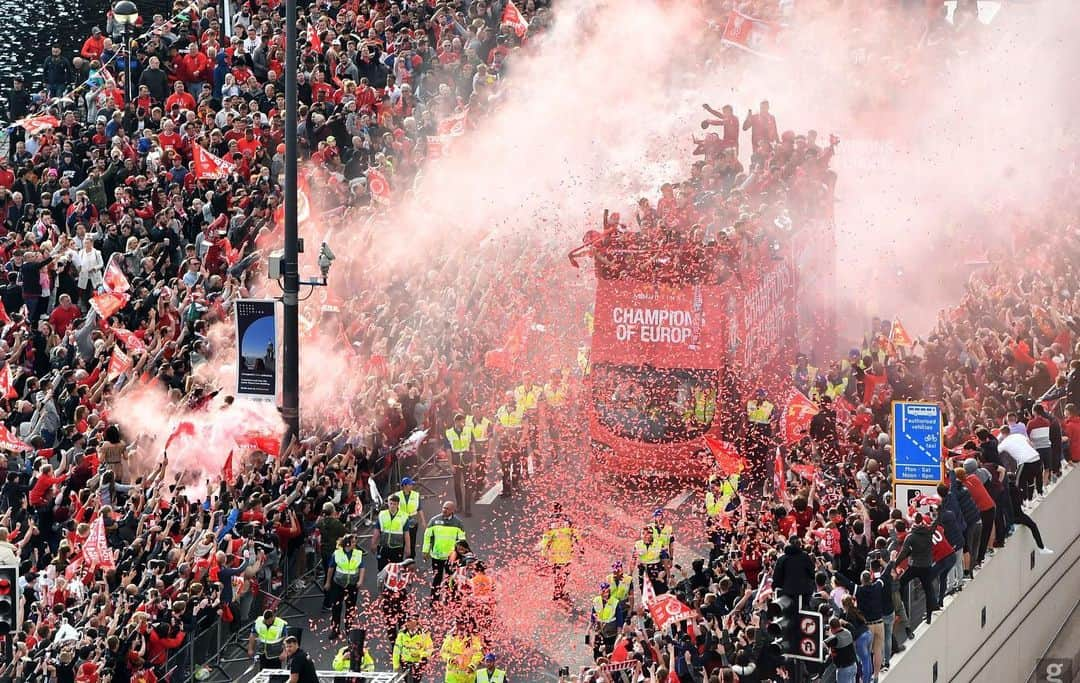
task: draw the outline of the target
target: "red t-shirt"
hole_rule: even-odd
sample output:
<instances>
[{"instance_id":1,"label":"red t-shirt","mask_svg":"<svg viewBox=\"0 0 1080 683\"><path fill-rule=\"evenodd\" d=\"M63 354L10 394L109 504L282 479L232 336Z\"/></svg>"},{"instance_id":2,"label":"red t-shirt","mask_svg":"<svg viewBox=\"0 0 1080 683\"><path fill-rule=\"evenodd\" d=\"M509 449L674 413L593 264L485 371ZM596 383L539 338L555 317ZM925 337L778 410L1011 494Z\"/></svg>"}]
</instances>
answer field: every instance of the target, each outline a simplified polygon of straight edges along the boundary
<instances>
[{"instance_id":1,"label":"red t-shirt","mask_svg":"<svg viewBox=\"0 0 1080 683\"><path fill-rule=\"evenodd\" d=\"M994 508L995 506L992 498L981 481L976 474L971 474L964 478L963 482L965 486L969 491L980 512L984 512Z\"/></svg>"}]
</instances>

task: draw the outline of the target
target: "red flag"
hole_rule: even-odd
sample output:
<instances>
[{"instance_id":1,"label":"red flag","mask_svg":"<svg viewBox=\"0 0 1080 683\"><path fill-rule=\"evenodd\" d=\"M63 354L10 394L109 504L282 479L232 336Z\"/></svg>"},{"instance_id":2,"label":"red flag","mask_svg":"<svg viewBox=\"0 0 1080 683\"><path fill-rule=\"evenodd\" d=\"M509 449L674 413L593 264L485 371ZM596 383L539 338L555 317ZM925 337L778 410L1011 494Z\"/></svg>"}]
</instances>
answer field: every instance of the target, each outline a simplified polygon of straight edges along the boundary
<instances>
[{"instance_id":1,"label":"red flag","mask_svg":"<svg viewBox=\"0 0 1080 683\"><path fill-rule=\"evenodd\" d=\"M59 126L60 120L54 116L48 115L40 115L38 116L26 117L22 119L14 124L24 128L28 136L32 136L37 134L48 128L54 128Z\"/></svg>"},{"instance_id":2,"label":"red flag","mask_svg":"<svg viewBox=\"0 0 1080 683\"><path fill-rule=\"evenodd\" d=\"M247 432L243 436L236 438L236 444L242 449L253 449L262 451L270 455L275 457L279 456L280 450L280 437L272 433L266 432L261 432L252 430Z\"/></svg>"},{"instance_id":3,"label":"red flag","mask_svg":"<svg viewBox=\"0 0 1080 683\"><path fill-rule=\"evenodd\" d=\"M90 564L91 568L100 566L105 569L114 569L116 565L112 553L109 548L105 532L103 516L98 515L91 526L91 530L84 544L83 553L86 562Z\"/></svg>"},{"instance_id":4,"label":"red flag","mask_svg":"<svg viewBox=\"0 0 1080 683\"><path fill-rule=\"evenodd\" d=\"M129 371L132 367L132 363L130 359L120 348L116 347L111 356L107 372L107 379L112 380Z\"/></svg>"},{"instance_id":5,"label":"red flag","mask_svg":"<svg viewBox=\"0 0 1080 683\"><path fill-rule=\"evenodd\" d=\"M785 443L789 444L798 442L808 434L811 420L819 411L816 405L800 392L792 389L783 417L783 427Z\"/></svg>"},{"instance_id":6,"label":"red flag","mask_svg":"<svg viewBox=\"0 0 1080 683\"><path fill-rule=\"evenodd\" d=\"M321 54L323 50L322 42L313 24L309 24L307 28L307 39L309 44L313 50Z\"/></svg>"},{"instance_id":7,"label":"red flag","mask_svg":"<svg viewBox=\"0 0 1080 683\"><path fill-rule=\"evenodd\" d=\"M105 269L103 278L105 289L110 292L127 293L130 289L130 284L126 276L116 260L121 252L116 252L111 256L108 264Z\"/></svg>"},{"instance_id":8,"label":"red flag","mask_svg":"<svg viewBox=\"0 0 1080 683\"><path fill-rule=\"evenodd\" d=\"M235 483L235 477L233 469L233 452L231 449L222 468L222 477L227 484L232 485Z\"/></svg>"},{"instance_id":9,"label":"red flag","mask_svg":"<svg viewBox=\"0 0 1080 683\"><path fill-rule=\"evenodd\" d=\"M663 631L669 626L683 620L692 619L695 615L695 611L682 602L671 593L667 593L657 596L654 592L650 579L645 575L642 593L642 602L647 608L657 629Z\"/></svg>"},{"instance_id":10,"label":"red flag","mask_svg":"<svg viewBox=\"0 0 1080 683\"><path fill-rule=\"evenodd\" d=\"M510 25L519 39L523 38L526 34L528 29L528 24L523 16L512 0L508 0L502 13L500 23Z\"/></svg>"},{"instance_id":11,"label":"red flag","mask_svg":"<svg viewBox=\"0 0 1080 683\"><path fill-rule=\"evenodd\" d=\"M898 318L893 323L889 340L894 346L901 347L912 347L914 343L913 339L902 325Z\"/></svg>"},{"instance_id":12,"label":"red flag","mask_svg":"<svg viewBox=\"0 0 1080 683\"><path fill-rule=\"evenodd\" d=\"M125 328L119 327L111 327L115 336L124 346L128 353L140 353L145 352L146 348L145 344L140 338L130 331Z\"/></svg>"},{"instance_id":13,"label":"red flag","mask_svg":"<svg viewBox=\"0 0 1080 683\"><path fill-rule=\"evenodd\" d=\"M721 43L738 48L762 57L775 58L774 52L776 47L780 27L770 22L753 18L733 10L728 17L723 31Z\"/></svg>"},{"instance_id":14,"label":"red flag","mask_svg":"<svg viewBox=\"0 0 1080 683\"><path fill-rule=\"evenodd\" d=\"M817 473L817 467L812 464L797 463L790 466L790 470L794 472L801 477L808 480L813 481Z\"/></svg>"},{"instance_id":15,"label":"red flag","mask_svg":"<svg viewBox=\"0 0 1080 683\"><path fill-rule=\"evenodd\" d=\"M845 396L841 394L834 400L833 404L836 414L838 424L845 427L850 427L853 418L857 407L849 401Z\"/></svg>"},{"instance_id":16,"label":"red flag","mask_svg":"<svg viewBox=\"0 0 1080 683\"><path fill-rule=\"evenodd\" d=\"M103 320L106 320L123 308L127 303L129 299L129 294L118 292L105 292L94 295L91 299L90 305L98 314Z\"/></svg>"},{"instance_id":17,"label":"red flag","mask_svg":"<svg viewBox=\"0 0 1080 683\"><path fill-rule=\"evenodd\" d=\"M6 309L2 302L0 302L0 323L5 325L13 323Z\"/></svg>"},{"instance_id":18,"label":"red flag","mask_svg":"<svg viewBox=\"0 0 1080 683\"><path fill-rule=\"evenodd\" d=\"M196 429L194 423L190 421L181 421L169 436L163 449L167 451L170 446L176 439L183 438L189 438L195 435Z\"/></svg>"},{"instance_id":19,"label":"red flag","mask_svg":"<svg viewBox=\"0 0 1080 683\"><path fill-rule=\"evenodd\" d=\"M225 178L235 170L235 166L230 162L218 157L196 144L193 148L194 171L196 180L213 180Z\"/></svg>"},{"instance_id":20,"label":"red flag","mask_svg":"<svg viewBox=\"0 0 1080 683\"><path fill-rule=\"evenodd\" d=\"M738 453L733 444L719 439L710 435L705 435L704 438L706 444L713 455L717 465L725 475L736 474L742 472L745 468L746 462Z\"/></svg>"},{"instance_id":21,"label":"red flag","mask_svg":"<svg viewBox=\"0 0 1080 683\"><path fill-rule=\"evenodd\" d=\"M12 434L5 425L0 424L0 450L12 451L16 452L33 450L30 446Z\"/></svg>"},{"instance_id":22,"label":"red flag","mask_svg":"<svg viewBox=\"0 0 1080 683\"><path fill-rule=\"evenodd\" d=\"M779 496L785 489L785 484L786 478L783 458L778 448L774 461L774 490Z\"/></svg>"},{"instance_id":23,"label":"red flag","mask_svg":"<svg viewBox=\"0 0 1080 683\"><path fill-rule=\"evenodd\" d=\"M879 406L890 399L891 394L891 387L885 374L878 375L867 372L864 376L864 390L863 403L868 406L874 406L876 401Z\"/></svg>"},{"instance_id":24,"label":"red flag","mask_svg":"<svg viewBox=\"0 0 1080 683\"><path fill-rule=\"evenodd\" d=\"M452 114L438 123L437 130L439 136L445 136L458 137L464 134L468 110L466 109Z\"/></svg>"},{"instance_id":25,"label":"red flag","mask_svg":"<svg viewBox=\"0 0 1080 683\"><path fill-rule=\"evenodd\" d=\"M385 176L379 171L375 169L371 169L367 171L368 187L371 197L377 202L383 204L389 203L391 192L390 186Z\"/></svg>"},{"instance_id":26,"label":"red flag","mask_svg":"<svg viewBox=\"0 0 1080 683\"><path fill-rule=\"evenodd\" d=\"M18 394L14 387L13 374L9 364L5 362L3 369L0 372L0 394L5 398L16 398Z\"/></svg>"}]
</instances>

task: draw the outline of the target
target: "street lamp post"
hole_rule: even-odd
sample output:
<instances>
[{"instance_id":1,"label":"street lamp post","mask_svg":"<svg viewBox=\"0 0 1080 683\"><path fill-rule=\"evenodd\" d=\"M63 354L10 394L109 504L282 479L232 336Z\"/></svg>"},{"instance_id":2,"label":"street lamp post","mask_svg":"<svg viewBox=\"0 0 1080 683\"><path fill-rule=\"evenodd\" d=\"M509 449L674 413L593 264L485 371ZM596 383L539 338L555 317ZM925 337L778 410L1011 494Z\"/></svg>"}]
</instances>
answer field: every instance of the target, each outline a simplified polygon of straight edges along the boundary
<instances>
[{"instance_id":1,"label":"street lamp post","mask_svg":"<svg viewBox=\"0 0 1080 683\"><path fill-rule=\"evenodd\" d=\"M286 425L285 441L299 437L300 418L299 405L299 275L298 262L299 242L298 231L297 138L298 116L297 73L298 68L297 49L297 0L286 0L285 35L285 100L284 235L284 248L281 266L283 302L282 418Z\"/></svg>"},{"instance_id":2,"label":"street lamp post","mask_svg":"<svg viewBox=\"0 0 1080 683\"><path fill-rule=\"evenodd\" d=\"M131 65L132 59L130 33L131 28L139 19L137 6L130 0L119 0L113 7L114 20L121 24L124 29L125 53L125 101L131 101L134 92L132 88L132 69Z\"/></svg>"}]
</instances>

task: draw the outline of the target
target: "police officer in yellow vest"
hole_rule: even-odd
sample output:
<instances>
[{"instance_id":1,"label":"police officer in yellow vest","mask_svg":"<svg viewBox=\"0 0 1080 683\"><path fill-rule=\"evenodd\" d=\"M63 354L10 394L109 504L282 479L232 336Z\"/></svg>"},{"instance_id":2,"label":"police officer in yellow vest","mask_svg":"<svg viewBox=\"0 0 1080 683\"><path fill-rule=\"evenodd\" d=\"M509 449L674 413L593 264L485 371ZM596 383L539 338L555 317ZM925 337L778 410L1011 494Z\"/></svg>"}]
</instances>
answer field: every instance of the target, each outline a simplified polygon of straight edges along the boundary
<instances>
[{"instance_id":1,"label":"police officer in yellow vest","mask_svg":"<svg viewBox=\"0 0 1080 683\"><path fill-rule=\"evenodd\" d=\"M423 670L433 653L433 642L430 634L420 628L418 619L413 615L409 615L404 624L404 628L397 633L394 644L392 658L392 665L395 672L400 671L404 673L406 683L418 683L422 680Z\"/></svg>"},{"instance_id":2,"label":"police officer in yellow vest","mask_svg":"<svg viewBox=\"0 0 1080 683\"><path fill-rule=\"evenodd\" d=\"M798 353L796 357L796 363L792 370L792 377L795 387L802 393L807 394L816 381L818 374L818 369L808 363L808 357L802 353Z\"/></svg>"},{"instance_id":3,"label":"police officer in yellow vest","mask_svg":"<svg viewBox=\"0 0 1080 683\"><path fill-rule=\"evenodd\" d=\"M591 636L592 640L594 659L610 654L614 647L616 639L625 619L626 613L622 602L612 594L610 585L605 582L600 584L600 593L593 598L590 619L592 630Z\"/></svg>"},{"instance_id":4,"label":"police officer in yellow vest","mask_svg":"<svg viewBox=\"0 0 1080 683\"><path fill-rule=\"evenodd\" d=\"M554 587L553 592L553 601L559 601L570 602L570 597L565 588L570 572L570 564L573 559L580 536L569 517L562 513L560 503L554 503L549 529L544 532L540 542L539 547L542 557L552 566Z\"/></svg>"},{"instance_id":5,"label":"police officer in yellow vest","mask_svg":"<svg viewBox=\"0 0 1080 683\"><path fill-rule=\"evenodd\" d=\"M496 410L495 433L495 444L501 470L503 490L500 495L505 498L510 495L513 488L520 488L524 473L523 442L523 433L524 411L518 407L514 398L514 392L506 391L506 401Z\"/></svg>"},{"instance_id":6,"label":"police officer in yellow vest","mask_svg":"<svg viewBox=\"0 0 1080 683\"><path fill-rule=\"evenodd\" d=\"M256 620L248 641L248 656L257 657L262 669L274 669L281 668L281 657L283 650L283 642L287 634L288 623L283 619L275 616L273 610L266 610L260 619Z\"/></svg>"},{"instance_id":7,"label":"police officer in yellow vest","mask_svg":"<svg viewBox=\"0 0 1080 683\"><path fill-rule=\"evenodd\" d=\"M389 563L398 563L403 561L405 549L409 544L409 517L401 508L398 494L392 494L387 501L388 509L380 511L378 518L378 523L373 535L371 543L372 551L376 553L379 572Z\"/></svg>"},{"instance_id":8,"label":"police officer in yellow vest","mask_svg":"<svg viewBox=\"0 0 1080 683\"><path fill-rule=\"evenodd\" d=\"M375 664L373 658L366 647L364 648L359 669L352 669L353 656L356 646L350 645L339 649L332 662L332 669L339 672L354 671L375 671Z\"/></svg>"},{"instance_id":9,"label":"police officer in yellow vest","mask_svg":"<svg viewBox=\"0 0 1080 683\"><path fill-rule=\"evenodd\" d=\"M767 398L767 391L763 388L758 388L755 394L755 398L748 401L746 409L748 422L747 442L748 450L752 453L751 462L765 462L767 458L772 439L772 421L774 416L775 406Z\"/></svg>"},{"instance_id":10,"label":"police officer in yellow vest","mask_svg":"<svg viewBox=\"0 0 1080 683\"><path fill-rule=\"evenodd\" d=\"M473 460L471 452L472 436L472 431L466 427L465 414L457 413L454 417L454 425L445 431L445 442L450 451L455 501L465 517L471 517L471 504L473 495L470 486L473 477L468 476L468 471L473 465Z\"/></svg>"},{"instance_id":11,"label":"police officer in yellow vest","mask_svg":"<svg viewBox=\"0 0 1080 683\"><path fill-rule=\"evenodd\" d=\"M526 371L522 373L522 383L514 389L514 395L516 406L523 414L524 420L525 458L536 458L539 444L539 430L538 415L539 401L541 394L541 387L533 383L530 372ZM539 462L533 463L539 467Z\"/></svg>"},{"instance_id":12,"label":"police officer in yellow vest","mask_svg":"<svg viewBox=\"0 0 1080 683\"><path fill-rule=\"evenodd\" d=\"M453 632L446 635L440 650L440 656L446 665L445 683L474 683L477 669L482 660L483 654L483 642L479 635L470 633L464 622L458 622Z\"/></svg>"},{"instance_id":13,"label":"police officer in yellow vest","mask_svg":"<svg viewBox=\"0 0 1080 683\"><path fill-rule=\"evenodd\" d=\"M716 411L716 389L697 386L693 390L693 400L694 398L692 418L697 425L702 426L706 426L711 424Z\"/></svg>"},{"instance_id":14,"label":"police officer in yellow vest","mask_svg":"<svg viewBox=\"0 0 1080 683\"><path fill-rule=\"evenodd\" d=\"M634 600L634 594L632 588L632 578L624 572L623 563L620 561L615 561L612 566L612 570L604 580L610 587L612 595L622 603L627 614L631 613L633 608Z\"/></svg>"},{"instance_id":15,"label":"police officer in yellow vest","mask_svg":"<svg viewBox=\"0 0 1080 683\"><path fill-rule=\"evenodd\" d=\"M496 667L496 655L489 653L483 657L483 667L476 671L475 683L507 683L506 674L505 670Z\"/></svg>"},{"instance_id":16,"label":"police officer in yellow vest","mask_svg":"<svg viewBox=\"0 0 1080 683\"><path fill-rule=\"evenodd\" d=\"M646 526L642 531L640 540L635 543L635 553L638 569L639 587L644 585L644 574L648 574L653 583L657 593L666 592L665 569L663 563L666 553L663 542L655 536L651 526ZM663 591L659 590L658 583L663 583L665 587Z\"/></svg>"},{"instance_id":17,"label":"police officer in yellow vest","mask_svg":"<svg viewBox=\"0 0 1080 683\"><path fill-rule=\"evenodd\" d=\"M737 472L726 478L720 475L712 475L709 480L709 487L705 497L706 531L712 546L710 553L710 564L722 554L727 544L728 536L732 530L730 508L737 499L739 476Z\"/></svg>"},{"instance_id":18,"label":"police officer in yellow vest","mask_svg":"<svg viewBox=\"0 0 1080 683\"><path fill-rule=\"evenodd\" d=\"M564 434L570 417L567 413L569 389L567 379L563 372L559 370L552 370L549 381L543 386L543 417L550 446L552 462L556 462L565 448Z\"/></svg>"},{"instance_id":19,"label":"police officer in yellow vest","mask_svg":"<svg viewBox=\"0 0 1080 683\"><path fill-rule=\"evenodd\" d=\"M355 537L351 534L346 534L340 541L333 555L333 566L328 568L324 589L330 592L330 600L332 617L331 638L337 639L342 623L343 607L346 614L357 605L359 588L364 582L363 552L355 546Z\"/></svg>"},{"instance_id":20,"label":"police officer in yellow vest","mask_svg":"<svg viewBox=\"0 0 1080 683\"><path fill-rule=\"evenodd\" d=\"M842 371L839 363L834 363L831 368L826 378L826 388L824 395L835 401L839 397L845 394L847 390L849 378Z\"/></svg>"},{"instance_id":21,"label":"police officer in yellow vest","mask_svg":"<svg viewBox=\"0 0 1080 683\"><path fill-rule=\"evenodd\" d=\"M441 514L433 517L427 527L424 537L422 552L425 560L430 560L433 569L432 592L433 601L441 598L439 590L447 571L447 562L456 545L459 540L465 540L466 534L461 520L455 515L456 507L454 502L446 501L443 505Z\"/></svg>"},{"instance_id":22,"label":"police officer in yellow vest","mask_svg":"<svg viewBox=\"0 0 1080 683\"><path fill-rule=\"evenodd\" d=\"M422 528L426 528L426 519L421 506L421 495L416 489L415 481L409 477L404 477L401 481L401 490L396 493L400 502L401 508L409 517L408 557L415 559L415 547Z\"/></svg>"},{"instance_id":23,"label":"police officer in yellow vest","mask_svg":"<svg viewBox=\"0 0 1080 683\"><path fill-rule=\"evenodd\" d=\"M471 433L472 452L474 460L474 466L470 471L473 478L471 486L474 496L478 497L485 486L487 464L490 458L490 449L493 423L487 416L477 416L468 412L466 407L466 427Z\"/></svg>"}]
</instances>

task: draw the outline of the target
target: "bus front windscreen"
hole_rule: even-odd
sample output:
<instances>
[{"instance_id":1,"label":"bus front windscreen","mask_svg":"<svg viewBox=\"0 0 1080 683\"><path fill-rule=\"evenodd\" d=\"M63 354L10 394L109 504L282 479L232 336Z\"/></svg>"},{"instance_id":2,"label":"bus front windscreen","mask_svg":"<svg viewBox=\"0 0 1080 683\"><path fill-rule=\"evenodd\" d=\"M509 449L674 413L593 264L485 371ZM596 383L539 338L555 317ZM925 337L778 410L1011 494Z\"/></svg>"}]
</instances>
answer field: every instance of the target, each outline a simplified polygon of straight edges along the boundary
<instances>
[{"instance_id":1,"label":"bus front windscreen","mask_svg":"<svg viewBox=\"0 0 1080 683\"><path fill-rule=\"evenodd\" d=\"M716 391L718 374L716 370L656 368L648 365L625 365L599 363L593 368L592 393L595 415L599 425L616 437L652 444L683 442L698 438L710 430L716 411Z\"/></svg>"}]
</instances>

